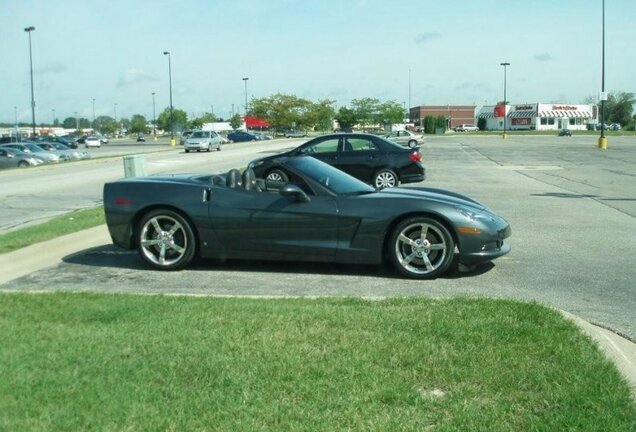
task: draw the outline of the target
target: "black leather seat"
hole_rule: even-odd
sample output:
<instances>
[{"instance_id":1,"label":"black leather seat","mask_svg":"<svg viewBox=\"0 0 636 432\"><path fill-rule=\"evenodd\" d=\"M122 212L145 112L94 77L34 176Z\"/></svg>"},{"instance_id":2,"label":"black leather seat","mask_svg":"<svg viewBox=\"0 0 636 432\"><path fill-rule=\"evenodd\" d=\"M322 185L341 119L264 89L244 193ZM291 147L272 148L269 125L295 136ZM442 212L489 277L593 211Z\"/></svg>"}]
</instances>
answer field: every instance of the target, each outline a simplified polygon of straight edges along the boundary
<instances>
[{"instance_id":1,"label":"black leather seat","mask_svg":"<svg viewBox=\"0 0 636 432\"><path fill-rule=\"evenodd\" d=\"M243 186L245 190L252 191L263 191L262 182L257 179L255 174L252 169L249 168L244 171L242 179L243 181Z\"/></svg>"},{"instance_id":2,"label":"black leather seat","mask_svg":"<svg viewBox=\"0 0 636 432\"><path fill-rule=\"evenodd\" d=\"M226 186L230 188L242 187L243 183L240 171L236 169L232 169L227 173L226 178Z\"/></svg>"}]
</instances>

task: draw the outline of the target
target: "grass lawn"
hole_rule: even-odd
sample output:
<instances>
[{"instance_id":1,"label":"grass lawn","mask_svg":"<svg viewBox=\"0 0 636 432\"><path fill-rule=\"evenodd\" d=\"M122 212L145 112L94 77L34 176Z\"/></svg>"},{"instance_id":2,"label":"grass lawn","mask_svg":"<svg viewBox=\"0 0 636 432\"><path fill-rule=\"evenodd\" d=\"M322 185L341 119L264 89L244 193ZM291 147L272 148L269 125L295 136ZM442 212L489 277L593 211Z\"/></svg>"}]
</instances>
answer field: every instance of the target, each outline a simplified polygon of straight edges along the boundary
<instances>
[{"instance_id":1,"label":"grass lawn","mask_svg":"<svg viewBox=\"0 0 636 432\"><path fill-rule=\"evenodd\" d=\"M40 242L85 229L100 225L105 224L105 219L103 207L98 207L71 212L54 218L46 222L24 228L8 233L0 234L0 253L5 253Z\"/></svg>"},{"instance_id":2,"label":"grass lawn","mask_svg":"<svg viewBox=\"0 0 636 432\"><path fill-rule=\"evenodd\" d=\"M636 405L615 368L577 328L555 311L536 304L480 299L398 299L375 301L356 299L240 299L57 293L44 295L0 294L0 431L105 430L331 431L335 430L536 431L635 431Z\"/></svg>"}]
</instances>

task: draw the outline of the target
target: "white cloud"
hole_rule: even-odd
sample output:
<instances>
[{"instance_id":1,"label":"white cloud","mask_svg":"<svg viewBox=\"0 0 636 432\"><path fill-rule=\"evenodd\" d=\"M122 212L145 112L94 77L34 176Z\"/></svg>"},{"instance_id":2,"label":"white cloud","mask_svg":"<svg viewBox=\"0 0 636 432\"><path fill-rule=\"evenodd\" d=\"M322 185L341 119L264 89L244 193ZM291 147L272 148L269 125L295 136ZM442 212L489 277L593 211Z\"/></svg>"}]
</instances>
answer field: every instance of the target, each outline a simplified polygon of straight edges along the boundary
<instances>
[{"instance_id":1,"label":"white cloud","mask_svg":"<svg viewBox=\"0 0 636 432\"><path fill-rule=\"evenodd\" d=\"M116 87L122 87L133 84L148 81L158 81L157 77L146 72L140 69L129 69L119 80Z\"/></svg>"}]
</instances>

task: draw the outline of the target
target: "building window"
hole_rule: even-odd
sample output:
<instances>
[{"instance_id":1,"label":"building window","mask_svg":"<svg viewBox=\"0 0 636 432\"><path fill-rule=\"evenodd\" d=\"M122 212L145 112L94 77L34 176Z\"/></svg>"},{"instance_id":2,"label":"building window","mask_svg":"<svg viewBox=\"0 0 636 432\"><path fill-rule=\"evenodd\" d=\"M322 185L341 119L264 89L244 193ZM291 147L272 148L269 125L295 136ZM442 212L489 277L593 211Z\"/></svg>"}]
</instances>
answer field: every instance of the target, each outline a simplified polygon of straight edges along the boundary
<instances>
[{"instance_id":1,"label":"building window","mask_svg":"<svg viewBox=\"0 0 636 432\"><path fill-rule=\"evenodd\" d=\"M541 125L547 125L547 118L541 118Z\"/></svg>"},{"instance_id":2,"label":"building window","mask_svg":"<svg viewBox=\"0 0 636 432\"><path fill-rule=\"evenodd\" d=\"M554 125L555 123L555 119L553 118L549 118L547 119L548 121L548 125Z\"/></svg>"}]
</instances>

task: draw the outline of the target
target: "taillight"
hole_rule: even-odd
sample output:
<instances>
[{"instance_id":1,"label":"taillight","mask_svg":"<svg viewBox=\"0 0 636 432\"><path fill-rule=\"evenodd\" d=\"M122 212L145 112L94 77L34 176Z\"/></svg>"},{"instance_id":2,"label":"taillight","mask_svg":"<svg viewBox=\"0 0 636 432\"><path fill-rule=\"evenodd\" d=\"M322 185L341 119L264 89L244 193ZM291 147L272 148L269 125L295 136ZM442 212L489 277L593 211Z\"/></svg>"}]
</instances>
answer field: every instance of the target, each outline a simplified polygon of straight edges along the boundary
<instances>
[{"instance_id":1,"label":"taillight","mask_svg":"<svg viewBox=\"0 0 636 432\"><path fill-rule=\"evenodd\" d=\"M128 198L121 197L117 197L115 200L115 204L118 205L130 205L132 204L132 200Z\"/></svg>"},{"instance_id":2,"label":"taillight","mask_svg":"<svg viewBox=\"0 0 636 432\"><path fill-rule=\"evenodd\" d=\"M415 151L411 153L410 152L409 159L413 162L421 162L422 158L422 156L420 152L419 151Z\"/></svg>"}]
</instances>

